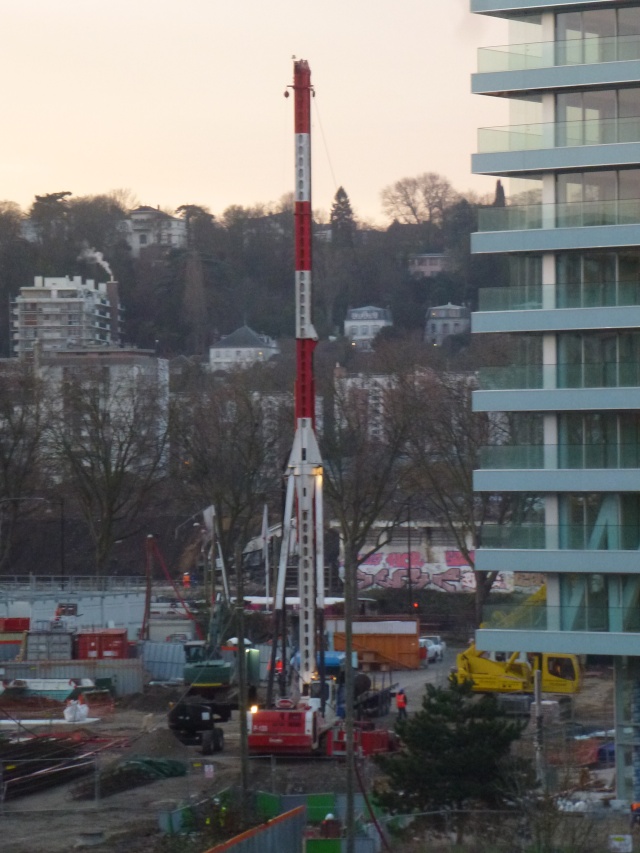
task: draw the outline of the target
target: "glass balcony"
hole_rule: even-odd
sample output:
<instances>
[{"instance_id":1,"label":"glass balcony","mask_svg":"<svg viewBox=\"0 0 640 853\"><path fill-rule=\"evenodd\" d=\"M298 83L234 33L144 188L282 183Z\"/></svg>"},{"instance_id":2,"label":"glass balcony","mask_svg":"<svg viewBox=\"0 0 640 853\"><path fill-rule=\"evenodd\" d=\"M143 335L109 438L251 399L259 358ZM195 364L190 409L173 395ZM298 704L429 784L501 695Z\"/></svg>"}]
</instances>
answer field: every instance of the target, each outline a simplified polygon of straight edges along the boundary
<instances>
[{"instance_id":1,"label":"glass balcony","mask_svg":"<svg viewBox=\"0 0 640 853\"><path fill-rule=\"evenodd\" d=\"M506 288L485 288L479 290L479 311L534 310L545 307L558 308L572 308L640 305L640 284L634 280L590 283L569 282L552 285L535 284L527 286Z\"/></svg>"},{"instance_id":2,"label":"glass balcony","mask_svg":"<svg viewBox=\"0 0 640 853\"><path fill-rule=\"evenodd\" d=\"M552 294L554 289L540 284L521 287L484 288L479 290L479 311L495 311L541 309L543 305L543 294L546 287L548 292Z\"/></svg>"},{"instance_id":3,"label":"glass balcony","mask_svg":"<svg viewBox=\"0 0 640 853\"><path fill-rule=\"evenodd\" d=\"M478 212L478 232L486 232L537 229L544 227L549 228L582 227L633 224L640 224L640 199L620 199L618 200L571 202L567 203L547 204L512 205L504 207L481 208Z\"/></svg>"},{"instance_id":4,"label":"glass balcony","mask_svg":"<svg viewBox=\"0 0 640 853\"><path fill-rule=\"evenodd\" d=\"M530 469L540 469L549 468L549 461L555 461L554 468L561 469L613 469L640 468L640 446L636 442L627 444L571 444L549 445L503 445L482 447L480 453L480 466L483 470Z\"/></svg>"},{"instance_id":5,"label":"glass balcony","mask_svg":"<svg viewBox=\"0 0 640 853\"><path fill-rule=\"evenodd\" d=\"M478 232L485 232L539 229L543 227L543 207L542 203L525 205L510 205L503 207L479 208L478 213ZM553 219L548 227L555 227L555 205L543 205L547 208L554 208L549 212Z\"/></svg>"},{"instance_id":6,"label":"glass balcony","mask_svg":"<svg viewBox=\"0 0 640 853\"><path fill-rule=\"evenodd\" d=\"M479 369L480 387L484 390L495 390L551 388L601 388L634 387L640 386L640 362L604 362L603 361L574 364L563 363L553 364L512 365L501 367L486 367Z\"/></svg>"},{"instance_id":7,"label":"glass balcony","mask_svg":"<svg viewBox=\"0 0 640 853\"><path fill-rule=\"evenodd\" d=\"M610 550L635 551L640 547L640 528L638 524L621 525L603 524L597 532L582 525L567 525L555 526L532 522L519 524L489 525L484 526L482 532L482 548L491 549L516 549L543 550L549 548L564 550L589 550L606 551Z\"/></svg>"},{"instance_id":8,"label":"glass balcony","mask_svg":"<svg viewBox=\"0 0 640 853\"><path fill-rule=\"evenodd\" d=\"M498 603L486 605L483 609L483 619L482 628L498 630L546 630L552 626L564 631L605 632L613 631L618 632L638 633L640 626L636 608L617 607L583 602L573 606L548 606L544 604L529 604Z\"/></svg>"},{"instance_id":9,"label":"glass balcony","mask_svg":"<svg viewBox=\"0 0 640 853\"><path fill-rule=\"evenodd\" d=\"M626 117L628 118L541 123L483 128L478 129L478 152L482 154L515 151L536 150L590 145L635 142L640 141L640 117Z\"/></svg>"},{"instance_id":10,"label":"glass balcony","mask_svg":"<svg viewBox=\"0 0 640 853\"><path fill-rule=\"evenodd\" d=\"M518 604L504 603L488 604L483 607L483 619L482 628L494 629L531 630L547 630L547 607L545 602L533 604Z\"/></svg>"},{"instance_id":11,"label":"glass balcony","mask_svg":"<svg viewBox=\"0 0 640 853\"><path fill-rule=\"evenodd\" d=\"M640 35L615 37L595 37L563 41L539 42L487 47L478 49L478 72L485 73L528 70L568 65L593 64L640 59Z\"/></svg>"}]
</instances>

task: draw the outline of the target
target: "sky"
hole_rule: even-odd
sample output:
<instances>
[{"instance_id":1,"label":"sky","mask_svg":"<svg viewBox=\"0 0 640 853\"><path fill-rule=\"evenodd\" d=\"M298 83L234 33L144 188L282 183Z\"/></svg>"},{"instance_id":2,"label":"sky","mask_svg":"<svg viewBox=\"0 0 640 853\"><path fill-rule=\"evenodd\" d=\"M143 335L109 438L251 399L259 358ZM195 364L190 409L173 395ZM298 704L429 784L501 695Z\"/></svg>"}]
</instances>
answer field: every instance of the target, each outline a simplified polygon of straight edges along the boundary
<instances>
[{"instance_id":1,"label":"sky","mask_svg":"<svg viewBox=\"0 0 640 853\"><path fill-rule=\"evenodd\" d=\"M0 79L2 83L2 130L0 134L0 199L15 201L26 211L36 195L70 190L75 197L128 188L138 202L171 210L182 204L201 204L218 216L230 205L274 204L293 188L293 99L282 97L293 76L293 57L309 61L316 96L312 105L313 209L329 212L337 187L345 187L358 218L384 225L380 190L400 179L431 171L447 176L457 190L492 193L496 179L471 175L470 157L476 146L476 127L508 124L507 106L498 99L470 95L470 74L475 70L477 47L508 43L505 22L469 14L467 0L177 0L0 0Z\"/></svg>"}]
</instances>

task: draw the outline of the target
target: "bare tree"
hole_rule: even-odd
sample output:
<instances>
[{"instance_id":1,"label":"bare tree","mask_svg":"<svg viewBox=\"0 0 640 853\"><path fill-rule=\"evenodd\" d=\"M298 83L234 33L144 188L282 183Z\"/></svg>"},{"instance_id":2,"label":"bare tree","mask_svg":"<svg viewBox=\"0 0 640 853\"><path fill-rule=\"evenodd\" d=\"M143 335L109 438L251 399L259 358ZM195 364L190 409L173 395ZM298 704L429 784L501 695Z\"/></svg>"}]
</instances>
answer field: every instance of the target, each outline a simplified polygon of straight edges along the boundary
<instances>
[{"instance_id":1,"label":"bare tree","mask_svg":"<svg viewBox=\"0 0 640 853\"><path fill-rule=\"evenodd\" d=\"M49 368L51 384L58 392L49 421L45 448L53 466L53 475L60 478L75 497L94 544L96 573L103 572L115 540L131 533L135 521L167 474L168 388L161 371L138 365L123 365L118 368L99 367Z\"/></svg>"},{"instance_id":2,"label":"bare tree","mask_svg":"<svg viewBox=\"0 0 640 853\"><path fill-rule=\"evenodd\" d=\"M180 478L187 493L198 507L213 505L220 524L220 543L225 560L229 564L236 554L236 547L244 545L253 525L258 528L265 500L275 506L280 502L282 467L287 457L293 434L293 397L272 387L266 368L247 371L237 369L224 381L208 375L187 391L175 407L173 417L173 433L180 466Z\"/></svg>"},{"instance_id":3,"label":"bare tree","mask_svg":"<svg viewBox=\"0 0 640 853\"><path fill-rule=\"evenodd\" d=\"M484 413L474 413L472 407L472 394L476 384L475 373L427 370L417 371L405 400L414 414L407 450L410 459L415 493L419 495L428 515L436 520L450 533L468 564L475 570L475 552L481 543L483 527L487 524L500 524L509 518L514 509L514 500L508 496L474 492L473 471L480 467L480 454L483 447L507 439L507 424ZM482 620L482 610L498 572L476 572L476 618L478 625Z\"/></svg>"},{"instance_id":4,"label":"bare tree","mask_svg":"<svg viewBox=\"0 0 640 853\"><path fill-rule=\"evenodd\" d=\"M45 421L43 402L43 389L30 364L15 360L4 365L0 374L0 570L6 565L10 552L15 525L20 516L33 508L26 499L37 494L40 483L40 464L41 442Z\"/></svg>"},{"instance_id":5,"label":"bare tree","mask_svg":"<svg viewBox=\"0 0 640 853\"><path fill-rule=\"evenodd\" d=\"M426 222L440 224L445 210L459 199L459 195L445 177L431 171L414 177L404 178L385 188L381 192L383 210L389 217L405 224L421 224Z\"/></svg>"},{"instance_id":6,"label":"bare tree","mask_svg":"<svg viewBox=\"0 0 640 853\"><path fill-rule=\"evenodd\" d=\"M352 665L353 640L352 621L357 601L357 570L360 563L389 540L394 527L400 521L396 496L406 475L403 459L403 449L407 434L407 409L401 403L404 380L400 374L375 376L339 377L334 386L333 423L326 432L323 441L325 515L337 522L342 542L344 561L345 625L345 704L347 783L347 828L348 850L353 850L355 831L354 804L355 776L354 727L354 671ZM376 523L382 518L388 518L388 524L380 528ZM374 530L378 531L372 544L371 537Z\"/></svg>"}]
</instances>

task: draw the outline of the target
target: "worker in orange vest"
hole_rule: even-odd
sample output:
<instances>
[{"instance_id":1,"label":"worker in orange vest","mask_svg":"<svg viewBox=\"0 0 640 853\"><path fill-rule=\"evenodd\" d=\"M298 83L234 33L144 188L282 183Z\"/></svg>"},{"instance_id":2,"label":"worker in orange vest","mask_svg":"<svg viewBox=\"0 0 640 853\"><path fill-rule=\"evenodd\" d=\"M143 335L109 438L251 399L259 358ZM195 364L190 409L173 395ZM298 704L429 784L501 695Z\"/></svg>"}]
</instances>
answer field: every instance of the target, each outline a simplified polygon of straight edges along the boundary
<instances>
[{"instance_id":1,"label":"worker in orange vest","mask_svg":"<svg viewBox=\"0 0 640 853\"><path fill-rule=\"evenodd\" d=\"M407 714L406 710L407 704L407 698L404 689L400 689L396 694L396 706L398 714L397 717L398 721L403 720L407 718Z\"/></svg>"},{"instance_id":2,"label":"worker in orange vest","mask_svg":"<svg viewBox=\"0 0 640 853\"><path fill-rule=\"evenodd\" d=\"M183 588L185 589L189 589L190 587L190 583L191 581L189 572L184 572L183 577Z\"/></svg>"}]
</instances>

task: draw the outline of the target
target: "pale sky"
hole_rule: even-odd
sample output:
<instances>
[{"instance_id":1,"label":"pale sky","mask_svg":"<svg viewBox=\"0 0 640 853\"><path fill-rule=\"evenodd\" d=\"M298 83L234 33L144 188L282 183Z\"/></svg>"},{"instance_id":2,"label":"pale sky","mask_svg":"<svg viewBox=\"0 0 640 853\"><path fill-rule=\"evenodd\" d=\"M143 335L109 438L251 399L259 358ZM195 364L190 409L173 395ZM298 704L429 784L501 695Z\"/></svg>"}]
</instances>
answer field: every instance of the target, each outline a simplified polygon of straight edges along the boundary
<instances>
[{"instance_id":1,"label":"pale sky","mask_svg":"<svg viewBox=\"0 0 640 853\"><path fill-rule=\"evenodd\" d=\"M0 134L0 198L14 201L27 209L35 195L67 190L77 196L130 188L140 203L171 208L187 203L202 204L218 215L231 204L274 203L293 186L293 100L282 97L293 76L292 55L309 61L316 98L312 106L313 208L329 211L337 186L344 185L358 217L383 223L379 191L396 180L432 170L448 177L456 189L492 192L496 180L470 175L470 156L476 147L476 127L508 124L507 106L498 99L470 95L470 73L476 69L476 47L508 43L505 22L470 15L466 0L160 0L0 0L0 79L2 83L2 130Z\"/></svg>"}]
</instances>

